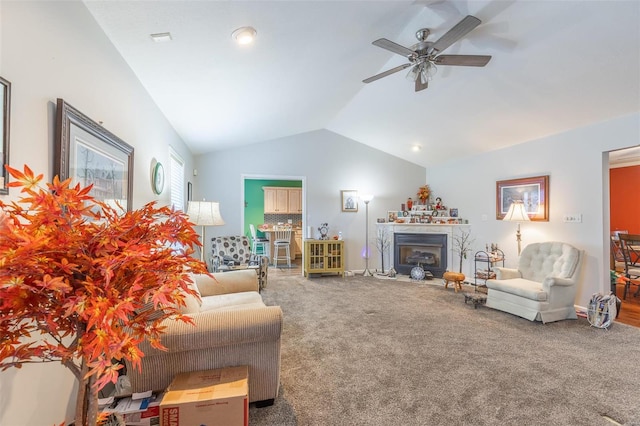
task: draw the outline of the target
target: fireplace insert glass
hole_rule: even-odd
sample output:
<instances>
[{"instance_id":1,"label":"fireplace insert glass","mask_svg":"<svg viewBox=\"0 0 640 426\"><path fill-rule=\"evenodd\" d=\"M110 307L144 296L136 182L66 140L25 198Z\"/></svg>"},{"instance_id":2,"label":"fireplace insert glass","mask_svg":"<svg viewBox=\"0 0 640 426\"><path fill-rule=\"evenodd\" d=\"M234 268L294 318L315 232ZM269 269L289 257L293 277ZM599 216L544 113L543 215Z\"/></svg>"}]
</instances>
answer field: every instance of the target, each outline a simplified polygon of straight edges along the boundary
<instances>
[{"instance_id":1,"label":"fireplace insert glass","mask_svg":"<svg viewBox=\"0 0 640 426\"><path fill-rule=\"evenodd\" d=\"M430 271L436 277L441 277L446 270L447 260L447 238L446 234L411 233L396 233L394 236L394 267L398 273L405 274L410 274L411 269L416 266L422 266L425 271Z\"/></svg>"}]
</instances>

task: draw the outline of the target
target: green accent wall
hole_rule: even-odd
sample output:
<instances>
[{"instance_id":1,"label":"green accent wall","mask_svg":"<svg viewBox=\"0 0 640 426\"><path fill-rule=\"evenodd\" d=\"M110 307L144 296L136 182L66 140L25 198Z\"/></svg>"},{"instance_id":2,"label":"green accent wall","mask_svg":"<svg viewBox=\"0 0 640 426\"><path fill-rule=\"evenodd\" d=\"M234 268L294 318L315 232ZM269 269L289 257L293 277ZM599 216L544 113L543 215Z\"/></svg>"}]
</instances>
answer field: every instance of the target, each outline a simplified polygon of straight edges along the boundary
<instances>
[{"instance_id":1,"label":"green accent wall","mask_svg":"<svg viewBox=\"0 0 640 426\"><path fill-rule=\"evenodd\" d=\"M244 234L250 238L251 236L249 225L253 223L256 227L264 222L264 194L262 187L266 186L283 187L302 187L302 181L288 180L269 180L245 179L244 184L245 205L244 218ZM258 236L264 235L258 231Z\"/></svg>"}]
</instances>

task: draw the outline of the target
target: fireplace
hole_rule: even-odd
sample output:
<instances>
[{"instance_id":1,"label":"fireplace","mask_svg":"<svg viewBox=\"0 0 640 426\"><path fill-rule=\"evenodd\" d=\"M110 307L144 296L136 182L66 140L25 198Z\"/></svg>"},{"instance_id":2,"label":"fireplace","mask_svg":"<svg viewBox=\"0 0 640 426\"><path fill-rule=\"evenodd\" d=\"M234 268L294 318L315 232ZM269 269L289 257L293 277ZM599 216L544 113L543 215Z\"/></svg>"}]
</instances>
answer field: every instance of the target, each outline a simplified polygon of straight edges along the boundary
<instances>
[{"instance_id":1,"label":"fireplace","mask_svg":"<svg viewBox=\"0 0 640 426\"><path fill-rule=\"evenodd\" d=\"M446 270L447 266L447 234L419 233L394 233L394 267L397 272L403 274L410 274L411 269L416 266L422 266L425 271L430 271L434 277L441 277Z\"/></svg>"}]
</instances>

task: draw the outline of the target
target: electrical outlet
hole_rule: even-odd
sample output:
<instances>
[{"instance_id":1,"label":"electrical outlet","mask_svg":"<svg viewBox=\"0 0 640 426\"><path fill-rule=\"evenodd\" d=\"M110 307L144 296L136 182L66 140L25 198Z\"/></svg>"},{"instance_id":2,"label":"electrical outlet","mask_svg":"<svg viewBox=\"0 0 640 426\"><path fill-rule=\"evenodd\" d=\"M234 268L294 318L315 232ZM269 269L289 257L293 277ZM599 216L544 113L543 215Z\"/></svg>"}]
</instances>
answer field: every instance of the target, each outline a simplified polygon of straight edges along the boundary
<instances>
[{"instance_id":1,"label":"electrical outlet","mask_svg":"<svg viewBox=\"0 0 640 426\"><path fill-rule=\"evenodd\" d=\"M580 214L565 214L563 217L563 221L566 223L581 223L582 221L582 215Z\"/></svg>"}]
</instances>

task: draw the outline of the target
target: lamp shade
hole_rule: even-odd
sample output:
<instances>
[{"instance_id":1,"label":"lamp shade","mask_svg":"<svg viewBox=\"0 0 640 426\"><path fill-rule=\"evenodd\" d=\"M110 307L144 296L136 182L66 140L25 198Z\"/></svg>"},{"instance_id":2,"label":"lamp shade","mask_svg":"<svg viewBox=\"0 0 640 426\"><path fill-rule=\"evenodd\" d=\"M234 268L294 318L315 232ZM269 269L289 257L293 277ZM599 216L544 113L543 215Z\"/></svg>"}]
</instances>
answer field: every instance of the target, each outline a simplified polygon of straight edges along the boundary
<instances>
[{"instance_id":1,"label":"lamp shade","mask_svg":"<svg viewBox=\"0 0 640 426\"><path fill-rule=\"evenodd\" d=\"M503 219L505 221L531 221L526 211L524 203L520 200L515 200L510 206L508 211Z\"/></svg>"},{"instance_id":2,"label":"lamp shade","mask_svg":"<svg viewBox=\"0 0 640 426\"><path fill-rule=\"evenodd\" d=\"M360 196L360 198L364 203L368 203L375 197L371 194L364 194Z\"/></svg>"},{"instance_id":3,"label":"lamp shade","mask_svg":"<svg viewBox=\"0 0 640 426\"><path fill-rule=\"evenodd\" d=\"M226 224L220 214L219 202L196 201L189 201L187 214L192 222L196 225L201 226L218 226Z\"/></svg>"}]
</instances>

